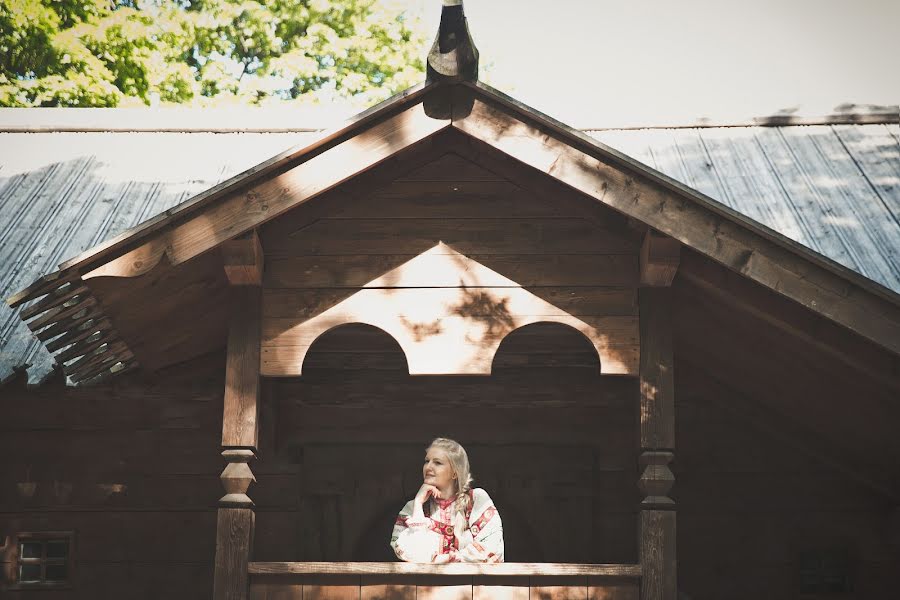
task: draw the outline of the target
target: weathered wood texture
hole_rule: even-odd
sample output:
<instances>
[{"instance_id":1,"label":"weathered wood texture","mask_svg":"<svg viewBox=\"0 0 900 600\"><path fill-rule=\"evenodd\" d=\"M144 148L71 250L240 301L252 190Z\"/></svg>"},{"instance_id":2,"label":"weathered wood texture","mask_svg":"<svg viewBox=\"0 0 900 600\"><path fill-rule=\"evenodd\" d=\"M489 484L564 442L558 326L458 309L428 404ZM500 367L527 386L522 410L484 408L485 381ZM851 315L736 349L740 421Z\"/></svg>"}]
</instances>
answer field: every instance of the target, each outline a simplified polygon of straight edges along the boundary
<instances>
[{"instance_id":1,"label":"weathered wood texture","mask_svg":"<svg viewBox=\"0 0 900 600\"><path fill-rule=\"evenodd\" d=\"M677 596L676 531L676 513L671 510L642 510L639 514L640 557L643 575L641 582L641 600L676 600Z\"/></svg>"},{"instance_id":2,"label":"weathered wood texture","mask_svg":"<svg viewBox=\"0 0 900 600\"><path fill-rule=\"evenodd\" d=\"M647 450L664 449L669 450L674 449L675 441L674 382L672 346L672 293L666 289L643 288L639 292L641 349L640 360L640 447Z\"/></svg>"},{"instance_id":3,"label":"weathered wood texture","mask_svg":"<svg viewBox=\"0 0 900 600\"><path fill-rule=\"evenodd\" d=\"M249 583L248 566L253 544L255 514L252 508L218 508L213 600L244 600L248 597Z\"/></svg>"},{"instance_id":4,"label":"weathered wood texture","mask_svg":"<svg viewBox=\"0 0 900 600\"><path fill-rule=\"evenodd\" d=\"M216 474L223 464L216 451L220 434L223 354L161 373L159 380L148 380L132 373L116 383L70 389L57 384L30 389L0 389L0 450L11 459L0 461L0 540L12 532L74 530L77 579L72 589L52 592L55 597L105 599L128 597L138 599L209 597L213 584L216 521L214 501L222 492ZM0 598L49 598L50 591L0 591Z\"/></svg>"},{"instance_id":5,"label":"weathered wood texture","mask_svg":"<svg viewBox=\"0 0 900 600\"><path fill-rule=\"evenodd\" d=\"M454 563L435 565L423 563L388 562L252 562L249 567L250 574L263 576L324 575L345 576L349 575L368 576L398 576L491 577L498 581L508 577L514 578L525 577L609 577L638 579L642 573L639 565L585 564L555 563L551 562L537 563Z\"/></svg>"},{"instance_id":6,"label":"weathered wood texture","mask_svg":"<svg viewBox=\"0 0 900 600\"><path fill-rule=\"evenodd\" d=\"M220 246L223 260L223 266L228 280L231 285L251 285L256 286L261 285L264 268L264 257L257 231L254 230L249 234L236 239L227 241Z\"/></svg>"},{"instance_id":7,"label":"weathered wood texture","mask_svg":"<svg viewBox=\"0 0 900 600\"><path fill-rule=\"evenodd\" d=\"M494 576L388 575L284 575L254 575L251 580L250 600L289 599L303 600L308 598L394 600L441 599L500 600L527 600L531 597L553 600L575 598L582 600L638 600L640 583L635 579L605 575L595 575L586 577L549 575L555 565L521 565L526 568L534 567L544 575ZM422 571L441 570L429 565L421 565ZM348 570L352 573L356 564L347 564Z\"/></svg>"},{"instance_id":8,"label":"weathered wood texture","mask_svg":"<svg viewBox=\"0 0 900 600\"><path fill-rule=\"evenodd\" d=\"M614 215L605 221L596 211L586 218L583 202L573 202L573 194L562 188L530 187L508 179L509 165L499 165L500 175L455 152L438 153L427 149L403 162L392 162L269 224L261 230L268 266L265 278L262 373L271 376L299 375L311 344L324 332L343 323L364 322L388 332L403 349L410 374L489 374L497 348L508 333L523 326L545 321L563 323L582 333L595 346L603 374L637 374L638 337L635 299L640 238ZM448 147L467 154L470 145L458 136L446 138Z\"/></svg>"},{"instance_id":9,"label":"weathered wood texture","mask_svg":"<svg viewBox=\"0 0 900 600\"><path fill-rule=\"evenodd\" d=\"M239 447L256 449L258 441L258 413L260 380L259 367L260 363L261 307L261 291L257 286L242 286L231 289L229 328L226 355L222 447Z\"/></svg>"},{"instance_id":10,"label":"weathered wood texture","mask_svg":"<svg viewBox=\"0 0 900 600\"><path fill-rule=\"evenodd\" d=\"M675 388L672 340L672 293L668 287L646 287L639 290L641 342L639 416L641 456L639 461L641 469L640 487L644 496L638 518L638 544L643 575L641 583L641 600L677 600L676 536L676 517L673 500L668 496L675 478L669 468L675 445ZM649 232L645 238L645 250L651 235ZM642 255L642 265L650 259Z\"/></svg>"},{"instance_id":11,"label":"weathered wood texture","mask_svg":"<svg viewBox=\"0 0 900 600\"><path fill-rule=\"evenodd\" d=\"M835 329L821 318L808 312L793 322L803 329L795 334L780 321L763 315L777 315L783 307L780 302L766 303L767 296L751 293L733 300L732 294L706 292L708 284L696 285L692 267L685 263L682 268L683 277L675 283L674 332L676 354L710 370L720 382L724 382L765 411L776 421L784 420L790 427L799 427L828 445L828 453L843 457L849 468L863 474L896 501L900 492L894 472L900 445L893 423L900 417L896 404L896 387L886 381L898 379L895 359L869 342ZM879 378L870 377L843 356L844 348L857 352L884 370ZM840 352L822 350L809 339L820 331L823 339ZM784 314L793 316L795 307L787 306Z\"/></svg>"},{"instance_id":12,"label":"weathered wood texture","mask_svg":"<svg viewBox=\"0 0 900 600\"><path fill-rule=\"evenodd\" d=\"M706 366L678 363L678 484L673 490L678 503L678 588L693 597L766 598L786 599L799 597L798 562L805 551L838 550L848 551L855 597L875 597L887 593L899 583L896 572L886 567L900 559L900 552L884 537L888 505L883 496L820 460L816 448L800 448L792 441L773 435L769 427L761 427L727 407L741 392L710 383ZM748 578L747 571L759 574Z\"/></svg>"},{"instance_id":13,"label":"weathered wood texture","mask_svg":"<svg viewBox=\"0 0 900 600\"><path fill-rule=\"evenodd\" d=\"M134 279L103 277L88 280L87 284L104 307L108 317L146 371L153 372L165 366L181 362L224 348L228 327L228 308L230 304L230 288L222 268L221 257L216 253L209 253L176 268L163 263L146 274Z\"/></svg>"},{"instance_id":14,"label":"weathered wood texture","mask_svg":"<svg viewBox=\"0 0 900 600\"><path fill-rule=\"evenodd\" d=\"M680 252L680 243L674 239L651 230L645 233L640 253L640 285L656 287L667 287L671 285L678 268Z\"/></svg>"},{"instance_id":15,"label":"weathered wood texture","mask_svg":"<svg viewBox=\"0 0 900 600\"><path fill-rule=\"evenodd\" d=\"M634 378L597 377L590 366L509 367L511 376L411 378L390 370L340 372L326 367L344 363L336 356L302 378L271 381L262 406L260 452L253 497L257 507L255 557L263 561L391 559L387 541L395 514L420 484L420 455L431 436L446 432L467 442L477 482L491 493L504 519L508 560L636 563L637 504L634 402L638 392ZM213 502L222 492L216 474L223 464L214 449L220 440L223 353L144 380L137 377L84 389L44 388L0 391L0 450L7 459L0 463L0 539L9 530L78 530L79 583L72 598L119 598L126 588L131 598L207 598L212 587L216 519ZM794 599L797 555L803 549L845 544L856 553L855 591L862 597L889 597L897 585L897 552L886 535L890 500L721 405L737 397L708 382L707 362L677 365L677 471L679 588L691 597ZM404 591L403 582L382 581L363 588L363 598ZM327 350L338 356L342 349L336 344ZM9 598L36 597L17 592ZM817 376L836 378L834 370Z\"/></svg>"},{"instance_id":16,"label":"weathered wood texture","mask_svg":"<svg viewBox=\"0 0 900 600\"><path fill-rule=\"evenodd\" d=\"M263 223L387 159L399 151L420 142L449 125L448 121L427 117L421 104L415 104L394 115L388 115L379 123L349 139L345 139L321 152L304 157L301 162L276 175L247 187L230 190L230 194L211 204L202 212L168 224L140 246L106 263L85 276L132 276L148 272L164 255L174 266L183 263L215 247L234 236Z\"/></svg>"},{"instance_id":17,"label":"weathered wood texture","mask_svg":"<svg viewBox=\"0 0 900 600\"><path fill-rule=\"evenodd\" d=\"M775 238L736 213L727 213L705 199L693 197L691 191L672 181L655 179L640 173L640 168L630 158L613 155L586 136L549 120L531 109L484 86L470 85L468 90L458 89L457 103L466 109L454 116L453 127L541 172L556 178L611 208L636 219L673 238L734 271L822 314L889 350L900 352L900 312L895 299L852 272L824 265L812 253L805 253L784 238Z\"/></svg>"}]
</instances>

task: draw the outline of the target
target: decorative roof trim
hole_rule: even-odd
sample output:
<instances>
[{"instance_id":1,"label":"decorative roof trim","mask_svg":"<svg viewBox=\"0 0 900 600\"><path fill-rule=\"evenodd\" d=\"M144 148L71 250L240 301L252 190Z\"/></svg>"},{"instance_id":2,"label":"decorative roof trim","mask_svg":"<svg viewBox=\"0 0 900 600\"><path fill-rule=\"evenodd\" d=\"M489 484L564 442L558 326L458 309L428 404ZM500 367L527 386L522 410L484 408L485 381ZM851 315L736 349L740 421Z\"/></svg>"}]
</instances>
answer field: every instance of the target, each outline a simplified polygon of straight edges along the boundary
<instances>
[{"instance_id":1,"label":"decorative roof trim","mask_svg":"<svg viewBox=\"0 0 900 600\"><path fill-rule=\"evenodd\" d=\"M426 80L436 82L478 81L479 54L469 31L462 0L444 0L438 33L431 49L427 57Z\"/></svg>"}]
</instances>

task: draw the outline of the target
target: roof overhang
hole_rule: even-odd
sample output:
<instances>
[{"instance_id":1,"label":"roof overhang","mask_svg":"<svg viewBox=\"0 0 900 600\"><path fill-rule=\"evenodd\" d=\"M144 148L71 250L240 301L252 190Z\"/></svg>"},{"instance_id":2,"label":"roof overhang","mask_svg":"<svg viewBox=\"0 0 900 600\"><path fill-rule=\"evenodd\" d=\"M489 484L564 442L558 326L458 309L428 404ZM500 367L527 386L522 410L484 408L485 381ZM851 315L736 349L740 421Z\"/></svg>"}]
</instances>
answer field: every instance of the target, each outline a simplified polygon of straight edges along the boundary
<instances>
[{"instance_id":1,"label":"roof overhang","mask_svg":"<svg viewBox=\"0 0 900 600\"><path fill-rule=\"evenodd\" d=\"M718 202L479 82L428 82L408 90L321 135L311 144L286 151L60 265L59 270L45 276L7 300L12 307L35 301L21 311L22 318L61 362L78 359L66 366L66 373L79 382L137 365L126 340L121 338L84 282L97 277L136 277L147 273L163 262L173 267L207 253L227 241L247 233L418 144L428 143L445 131L465 135L584 194L599 203L679 241L716 262L841 325L900 356L900 295L755 222Z\"/></svg>"}]
</instances>

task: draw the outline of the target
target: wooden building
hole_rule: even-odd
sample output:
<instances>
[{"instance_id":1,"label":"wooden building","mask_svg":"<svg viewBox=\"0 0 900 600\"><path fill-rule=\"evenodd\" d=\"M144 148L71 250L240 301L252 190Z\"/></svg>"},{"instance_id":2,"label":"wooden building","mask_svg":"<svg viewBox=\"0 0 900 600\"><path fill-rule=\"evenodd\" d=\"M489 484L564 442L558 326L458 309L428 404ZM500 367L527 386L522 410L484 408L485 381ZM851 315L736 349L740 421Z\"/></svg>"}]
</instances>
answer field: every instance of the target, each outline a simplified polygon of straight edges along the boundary
<instances>
[{"instance_id":1,"label":"wooden building","mask_svg":"<svg viewBox=\"0 0 900 600\"><path fill-rule=\"evenodd\" d=\"M4 598L573 598L590 599L888 598L900 585L899 282L900 146L888 144L886 158L853 161L875 183L845 201L866 227L842 232L876 276L849 268L615 149L541 114L477 81L477 54L466 30L461 3L447 1L425 83L189 199L62 263L7 300L59 366L36 387L21 367L0 386L0 554ZM416 565L396 562L387 544L395 514L421 485L419 462L425 445L438 434L456 438L468 448L477 484L490 492L503 518L507 563L498 565ZM10 180L0 193L4 232L31 227L20 248L6 250L9 282L34 266L64 234L89 240L127 208L98 220L65 219L50 226L14 203L19 186L34 186L24 197L39 202L48 176ZM736 180L746 203L773 197L755 181ZM60 193L105 202L72 174ZM18 333L8 324L2 341L7 363L17 358ZM128 181L109 201L116 205L131 189ZM859 252L864 235L880 251Z\"/></svg>"}]
</instances>

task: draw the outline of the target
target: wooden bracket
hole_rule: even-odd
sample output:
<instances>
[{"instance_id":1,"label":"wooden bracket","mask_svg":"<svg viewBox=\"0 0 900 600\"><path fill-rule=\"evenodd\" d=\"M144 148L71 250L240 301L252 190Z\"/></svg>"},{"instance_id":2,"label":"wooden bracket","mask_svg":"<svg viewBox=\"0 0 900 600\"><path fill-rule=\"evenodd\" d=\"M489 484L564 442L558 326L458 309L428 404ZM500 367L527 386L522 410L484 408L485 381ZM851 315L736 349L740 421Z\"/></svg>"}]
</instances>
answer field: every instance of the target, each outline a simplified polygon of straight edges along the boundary
<instances>
[{"instance_id":1,"label":"wooden bracket","mask_svg":"<svg viewBox=\"0 0 900 600\"><path fill-rule=\"evenodd\" d=\"M660 287L670 287L679 266L680 250L680 243L676 239L666 236L650 229L645 233L640 253L640 282L641 286Z\"/></svg>"},{"instance_id":2,"label":"wooden bracket","mask_svg":"<svg viewBox=\"0 0 900 600\"><path fill-rule=\"evenodd\" d=\"M254 229L248 234L238 238L224 242L221 246L224 269L230 285L250 285L257 286L261 285L264 265L263 251L257 231Z\"/></svg>"}]
</instances>

